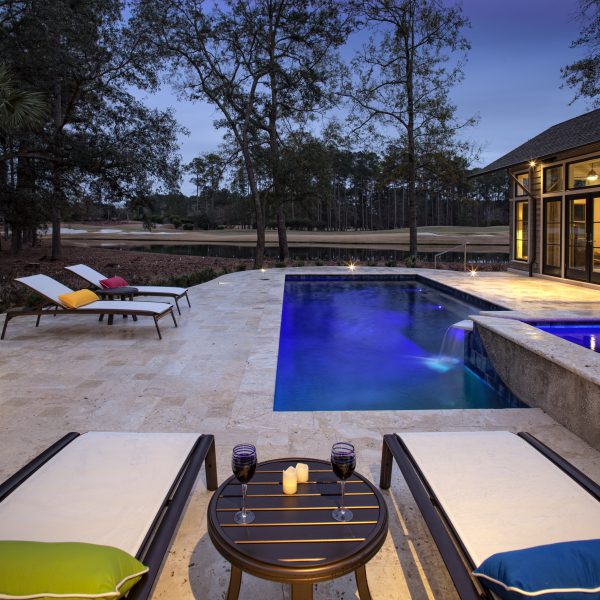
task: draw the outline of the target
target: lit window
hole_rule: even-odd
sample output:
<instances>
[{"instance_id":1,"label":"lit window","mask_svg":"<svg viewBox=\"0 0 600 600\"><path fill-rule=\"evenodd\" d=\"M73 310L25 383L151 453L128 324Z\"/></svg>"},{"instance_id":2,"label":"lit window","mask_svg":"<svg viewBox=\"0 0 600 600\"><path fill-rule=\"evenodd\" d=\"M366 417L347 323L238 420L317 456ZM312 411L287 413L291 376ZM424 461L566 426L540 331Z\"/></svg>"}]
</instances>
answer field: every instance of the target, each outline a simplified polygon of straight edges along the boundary
<instances>
[{"instance_id":1,"label":"lit window","mask_svg":"<svg viewBox=\"0 0 600 600\"><path fill-rule=\"evenodd\" d=\"M520 174L515 176L520 185L515 182L515 192L514 197L520 197L528 195L523 188L523 187L529 190L529 173L528 172Z\"/></svg>"},{"instance_id":2,"label":"lit window","mask_svg":"<svg viewBox=\"0 0 600 600\"><path fill-rule=\"evenodd\" d=\"M528 256L528 201L517 201L515 204L515 260L527 260Z\"/></svg>"},{"instance_id":3,"label":"lit window","mask_svg":"<svg viewBox=\"0 0 600 600\"><path fill-rule=\"evenodd\" d=\"M589 160L568 164L568 189L576 189L596 186L600 186L600 158L597 158Z\"/></svg>"},{"instance_id":4,"label":"lit window","mask_svg":"<svg viewBox=\"0 0 600 600\"><path fill-rule=\"evenodd\" d=\"M563 190L563 183L562 166L558 165L560 166L555 166L544 169L544 193L547 193L561 191Z\"/></svg>"}]
</instances>

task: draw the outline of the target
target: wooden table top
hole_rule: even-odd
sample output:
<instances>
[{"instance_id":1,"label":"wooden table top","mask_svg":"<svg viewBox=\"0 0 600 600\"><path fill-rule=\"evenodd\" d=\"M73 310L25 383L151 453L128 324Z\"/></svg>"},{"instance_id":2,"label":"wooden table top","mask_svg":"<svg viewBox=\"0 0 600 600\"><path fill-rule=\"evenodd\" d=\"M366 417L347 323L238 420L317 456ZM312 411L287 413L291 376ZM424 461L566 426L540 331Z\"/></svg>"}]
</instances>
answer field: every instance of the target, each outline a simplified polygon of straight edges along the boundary
<instances>
[{"instance_id":1,"label":"wooden table top","mask_svg":"<svg viewBox=\"0 0 600 600\"><path fill-rule=\"evenodd\" d=\"M276 581L319 581L337 577L354 570L372 558L384 543L388 527L387 506L379 490L357 472L346 483L345 506L353 511L354 517L350 522L336 522L330 514L340 503L340 484L328 461L303 458L289 458L259 463L254 476L248 485L246 507L255 513L255 521L250 524L235 524L233 519L235 512L241 509L241 484L232 476L221 485L211 498L208 509L208 532L217 550L234 565L251 574ZM282 491L282 470L299 462L309 465L309 482L298 484L297 494L285 495Z\"/></svg>"},{"instance_id":2,"label":"wooden table top","mask_svg":"<svg viewBox=\"0 0 600 600\"><path fill-rule=\"evenodd\" d=\"M111 288L106 288L95 290L95 293L100 296L107 295L105 296L117 295L121 295L134 294L138 292L138 288L131 286L121 286L123 287Z\"/></svg>"}]
</instances>

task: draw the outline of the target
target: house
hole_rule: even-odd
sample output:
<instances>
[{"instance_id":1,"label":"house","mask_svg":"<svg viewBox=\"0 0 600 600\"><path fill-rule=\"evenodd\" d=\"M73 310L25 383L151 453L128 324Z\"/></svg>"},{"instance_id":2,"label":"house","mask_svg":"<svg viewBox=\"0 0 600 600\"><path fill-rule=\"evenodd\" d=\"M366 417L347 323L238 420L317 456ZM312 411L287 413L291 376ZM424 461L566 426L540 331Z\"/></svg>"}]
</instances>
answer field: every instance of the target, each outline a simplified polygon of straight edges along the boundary
<instances>
[{"instance_id":1,"label":"house","mask_svg":"<svg viewBox=\"0 0 600 600\"><path fill-rule=\"evenodd\" d=\"M600 284L600 108L555 125L536 136L480 170L475 176L507 169L510 183L510 268L540 274Z\"/></svg>"}]
</instances>

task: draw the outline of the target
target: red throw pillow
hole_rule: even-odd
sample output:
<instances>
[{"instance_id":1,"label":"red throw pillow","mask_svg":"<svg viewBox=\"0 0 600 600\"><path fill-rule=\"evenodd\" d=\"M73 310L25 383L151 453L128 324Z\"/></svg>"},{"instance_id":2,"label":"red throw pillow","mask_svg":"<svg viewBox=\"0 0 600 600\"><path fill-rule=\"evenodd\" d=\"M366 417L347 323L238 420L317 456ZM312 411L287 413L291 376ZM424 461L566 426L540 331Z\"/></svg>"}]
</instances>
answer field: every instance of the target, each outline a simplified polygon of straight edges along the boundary
<instances>
[{"instance_id":1,"label":"red throw pillow","mask_svg":"<svg viewBox=\"0 0 600 600\"><path fill-rule=\"evenodd\" d=\"M106 289L113 288L124 287L128 286L128 282L121 277L116 276L111 278L105 279L100 281L102 288Z\"/></svg>"}]
</instances>

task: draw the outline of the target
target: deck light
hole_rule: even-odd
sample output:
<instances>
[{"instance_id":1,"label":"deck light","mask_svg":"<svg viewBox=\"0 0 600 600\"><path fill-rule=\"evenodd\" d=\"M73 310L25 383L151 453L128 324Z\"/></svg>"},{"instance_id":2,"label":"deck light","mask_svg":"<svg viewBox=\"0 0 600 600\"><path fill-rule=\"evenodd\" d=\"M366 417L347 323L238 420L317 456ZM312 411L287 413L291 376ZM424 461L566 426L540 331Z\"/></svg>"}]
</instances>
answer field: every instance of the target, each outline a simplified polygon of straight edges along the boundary
<instances>
[{"instance_id":1,"label":"deck light","mask_svg":"<svg viewBox=\"0 0 600 600\"><path fill-rule=\"evenodd\" d=\"M354 271L356 268L356 264L352 262L350 264L349 262L348 268L350 271Z\"/></svg>"},{"instance_id":2,"label":"deck light","mask_svg":"<svg viewBox=\"0 0 600 600\"><path fill-rule=\"evenodd\" d=\"M476 268L471 268L469 271L469 273L471 277L475 277L477 276L477 272Z\"/></svg>"},{"instance_id":3,"label":"deck light","mask_svg":"<svg viewBox=\"0 0 600 600\"><path fill-rule=\"evenodd\" d=\"M595 172L594 168L594 164L592 162L592 167L585 178L589 181L596 181L599 177L599 175Z\"/></svg>"},{"instance_id":4,"label":"deck light","mask_svg":"<svg viewBox=\"0 0 600 600\"><path fill-rule=\"evenodd\" d=\"M264 268L262 268L260 269L261 273L265 273L266 271L266 269Z\"/></svg>"}]
</instances>

